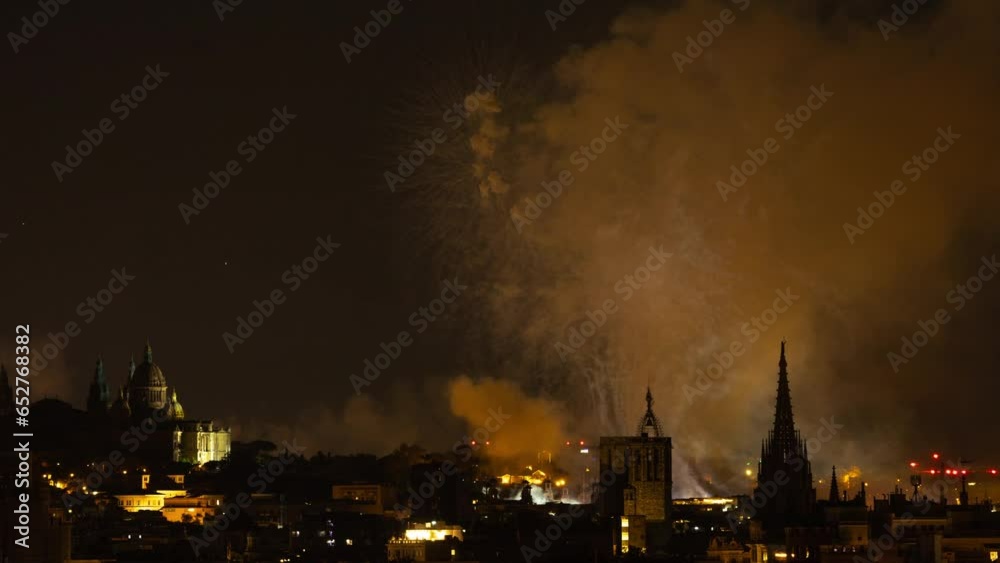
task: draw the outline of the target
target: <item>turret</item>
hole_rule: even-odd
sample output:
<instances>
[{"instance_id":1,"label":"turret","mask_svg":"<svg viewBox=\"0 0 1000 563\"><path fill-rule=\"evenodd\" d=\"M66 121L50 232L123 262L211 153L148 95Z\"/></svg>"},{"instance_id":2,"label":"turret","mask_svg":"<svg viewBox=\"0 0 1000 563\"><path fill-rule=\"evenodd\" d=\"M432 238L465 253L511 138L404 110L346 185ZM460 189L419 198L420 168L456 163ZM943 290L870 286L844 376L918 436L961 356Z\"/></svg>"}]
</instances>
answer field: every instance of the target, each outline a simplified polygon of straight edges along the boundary
<instances>
[{"instance_id":1,"label":"turret","mask_svg":"<svg viewBox=\"0 0 1000 563\"><path fill-rule=\"evenodd\" d=\"M649 437L652 435L656 437L663 437L662 427L652 408L654 401L649 387L647 387L646 401L647 405L647 409L640 422L638 430L639 437Z\"/></svg>"},{"instance_id":2,"label":"turret","mask_svg":"<svg viewBox=\"0 0 1000 563\"><path fill-rule=\"evenodd\" d=\"M87 409L89 413L96 415L106 415L110 406L111 400L109 388L105 377L102 358L99 356L97 360L93 378L89 388L87 403Z\"/></svg>"},{"instance_id":3,"label":"turret","mask_svg":"<svg viewBox=\"0 0 1000 563\"><path fill-rule=\"evenodd\" d=\"M829 501L832 504L837 504L839 501L839 489L836 470L836 466L833 466L831 480L830 484Z\"/></svg>"}]
</instances>

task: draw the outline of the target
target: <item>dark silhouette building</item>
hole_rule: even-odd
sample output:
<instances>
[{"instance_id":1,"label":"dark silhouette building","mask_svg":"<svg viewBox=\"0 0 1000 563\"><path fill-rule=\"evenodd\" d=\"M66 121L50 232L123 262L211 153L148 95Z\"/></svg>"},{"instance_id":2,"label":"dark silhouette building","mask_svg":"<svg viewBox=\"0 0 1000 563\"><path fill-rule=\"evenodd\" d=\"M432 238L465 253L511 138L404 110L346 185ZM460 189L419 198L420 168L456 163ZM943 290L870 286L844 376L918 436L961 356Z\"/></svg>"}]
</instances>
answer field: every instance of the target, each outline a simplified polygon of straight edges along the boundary
<instances>
[{"instance_id":1,"label":"dark silhouette building","mask_svg":"<svg viewBox=\"0 0 1000 563\"><path fill-rule=\"evenodd\" d=\"M762 442L757 481L754 493L755 500L764 504L756 513L756 534L770 543L785 543L785 528L806 525L814 513L816 494L813 485L811 469L806 444L795 427L785 353L785 342L782 340L779 364L777 395L773 428Z\"/></svg>"}]
</instances>

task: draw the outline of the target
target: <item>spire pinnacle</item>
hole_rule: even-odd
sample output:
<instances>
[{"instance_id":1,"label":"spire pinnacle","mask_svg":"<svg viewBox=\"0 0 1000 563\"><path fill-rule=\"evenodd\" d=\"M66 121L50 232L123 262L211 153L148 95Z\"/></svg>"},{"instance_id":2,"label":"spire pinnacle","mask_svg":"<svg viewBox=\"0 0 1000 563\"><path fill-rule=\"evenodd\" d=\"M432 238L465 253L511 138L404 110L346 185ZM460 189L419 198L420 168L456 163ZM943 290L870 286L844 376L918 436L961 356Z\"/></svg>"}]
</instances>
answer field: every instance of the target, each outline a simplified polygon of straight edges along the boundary
<instances>
[{"instance_id":1,"label":"spire pinnacle","mask_svg":"<svg viewBox=\"0 0 1000 563\"><path fill-rule=\"evenodd\" d=\"M830 485L829 500L830 504L837 504L839 500L839 490L837 478L836 468L834 465L833 467Z\"/></svg>"},{"instance_id":2,"label":"spire pinnacle","mask_svg":"<svg viewBox=\"0 0 1000 563\"><path fill-rule=\"evenodd\" d=\"M144 350L144 363L151 364L152 362L152 349L148 337L147 338Z\"/></svg>"},{"instance_id":3,"label":"spire pinnacle","mask_svg":"<svg viewBox=\"0 0 1000 563\"><path fill-rule=\"evenodd\" d=\"M651 392L651 388L647 387L646 401L647 405L647 409L640 422L638 432L641 437L649 437L651 432L656 437L663 437L662 428L658 419L653 411L652 406L654 402Z\"/></svg>"},{"instance_id":4,"label":"spire pinnacle","mask_svg":"<svg viewBox=\"0 0 1000 563\"><path fill-rule=\"evenodd\" d=\"M89 412L96 414L101 414L106 413L111 401L110 390L105 376L102 356L98 355L96 362L93 378L90 384L88 393L87 406Z\"/></svg>"},{"instance_id":5,"label":"spire pinnacle","mask_svg":"<svg viewBox=\"0 0 1000 563\"><path fill-rule=\"evenodd\" d=\"M774 425L772 431L773 439L778 448L782 451L784 457L795 454L797 445L799 441L795 430L787 368L787 363L785 355L785 341L782 339L779 363L779 373L775 411Z\"/></svg>"}]
</instances>

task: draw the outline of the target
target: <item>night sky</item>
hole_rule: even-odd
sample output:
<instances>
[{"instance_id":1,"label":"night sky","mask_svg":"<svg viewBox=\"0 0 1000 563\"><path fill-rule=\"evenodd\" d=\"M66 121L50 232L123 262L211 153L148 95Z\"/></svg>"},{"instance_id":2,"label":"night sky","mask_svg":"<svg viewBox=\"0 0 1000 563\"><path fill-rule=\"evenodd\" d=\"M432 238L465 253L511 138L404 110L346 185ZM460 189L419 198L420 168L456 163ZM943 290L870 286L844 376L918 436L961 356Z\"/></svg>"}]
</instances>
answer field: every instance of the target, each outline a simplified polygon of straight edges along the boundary
<instances>
[{"instance_id":1,"label":"night sky","mask_svg":"<svg viewBox=\"0 0 1000 563\"><path fill-rule=\"evenodd\" d=\"M845 428L814 457L814 474L826 476L830 464L857 469L883 493L909 460L931 452L996 464L997 339L1000 281L988 281L959 311L949 293L997 252L997 6L990 2L929 1L895 31L880 31L878 20L892 21L892 2L598 2L584 2L553 29L545 10L559 10L559 2L409 2L348 64L342 48L388 2L242 3L219 18L212 3L67 3L27 42L2 54L7 113L0 157L4 174L0 217L4 334L0 358L13 362L13 326L30 322L36 348L74 320L82 331L35 379L34 398L57 397L82 408L96 357L102 355L114 394L146 340L189 415L232 424L237 439L298 437L312 449L383 454L404 442L445 449L499 406L515 414L506 430L515 458L559 441L635 431L648 382L679 460L676 496L732 489L771 424L780 338L788 338L791 386L798 426L806 438L833 416ZM232 353L222 337L277 288L287 299ZM447 138L412 176L389 190L385 174L439 127ZM359 394L350 379L404 330L414 342ZM115 129L60 182L52 166L107 117ZM619 307L597 333L565 358L556 346L609 298ZM179 208L233 159L242 169L200 213L185 218ZM852 238L843 228L899 178L907 188L865 232ZM894 366L889 356L941 308L950 319L907 363ZM788 287L801 297L753 342L741 328ZM679 72L676 56L725 8L736 18ZM718 185L770 137L777 141L768 161L731 193ZM734 341L748 348L704 394L690 395L697 378ZM292 291L283 273L313 254L317 236L341 245ZM469 287L420 333L410 319L455 280ZM239 146L271 121L276 107L296 116L249 162ZM960 136L915 180L904 165L951 126ZM491 75L501 85L453 128L445 113ZM672 256L626 299L616 283L646 263L652 246ZM823 85L834 93L787 137L778 122ZM135 279L95 316L77 311L122 269ZM575 178L535 219L518 224L535 197L565 169ZM149 67L168 73L126 117L114 101L141 83ZM583 169L577 152L617 118L628 127ZM4 30L18 33L39 5L20 0L3 4Z\"/></svg>"}]
</instances>

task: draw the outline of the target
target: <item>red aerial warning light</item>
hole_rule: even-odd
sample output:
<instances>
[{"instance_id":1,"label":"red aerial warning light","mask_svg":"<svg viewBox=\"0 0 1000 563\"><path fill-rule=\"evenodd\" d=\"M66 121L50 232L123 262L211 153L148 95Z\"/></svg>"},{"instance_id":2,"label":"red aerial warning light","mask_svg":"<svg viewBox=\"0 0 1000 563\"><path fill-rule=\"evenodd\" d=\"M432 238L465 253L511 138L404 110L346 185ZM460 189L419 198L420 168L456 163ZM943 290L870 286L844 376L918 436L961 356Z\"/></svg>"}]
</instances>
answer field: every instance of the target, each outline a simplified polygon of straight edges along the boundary
<instances>
[{"instance_id":1,"label":"red aerial warning light","mask_svg":"<svg viewBox=\"0 0 1000 563\"><path fill-rule=\"evenodd\" d=\"M471 445L476 445L477 443L474 439L472 442L471 440Z\"/></svg>"},{"instance_id":2,"label":"red aerial warning light","mask_svg":"<svg viewBox=\"0 0 1000 563\"><path fill-rule=\"evenodd\" d=\"M938 460L940 457L941 456L937 453L933 453L932 456L932 457L934 460Z\"/></svg>"},{"instance_id":3,"label":"red aerial warning light","mask_svg":"<svg viewBox=\"0 0 1000 563\"><path fill-rule=\"evenodd\" d=\"M945 474L950 475L952 474L952 470L951 469L947 469L946 471L945 469ZM933 474L933 471L932 472Z\"/></svg>"},{"instance_id":4,"label":"red aerial warning light","mask_svg":"<svg viewBox=\"0 0 1000 563\"><path fill-rule=\"evenodd\" d=\"M583 446L585 443L582 439L579 443L580 446Z\"/></svg>"},{"instance_id":5,"label":"red aerial warning light","mask_svg":"<svg viewBox=\"0 0 1000 563\"><path fill-rule=\"evenodd\" d=\"M931 475L933 475L937 473L937 471L933 469L931 469L930 472Z\"/></svg>"},{"instance_id":6,"label":"red aerial warning light","mask_svg":"<svg viewBox=\"0 0 1000 563\"><path fill-rule=\"evenodd\" d=\"M918 463L914 461L912 462L910 462L909 466L912 468L916 468L918 465Z\"/></svg>"},{"instance_id":7,"label":"red aerial warning light","mask_svg":"<svg viewBox=\"0 0 1000 563\"><path fill-rule=\"evenodd\" d=\"M998 474L998 470L996 469L990 469L989 472L992 475L996 475Z\"/></svg>"},{"instance_id":8,"label":"red aerial warning light","mask_svg":"<svg viewBox=\"0 0 1000 563\"><path fill-rule=\"evenodd\" d=\"M967 475L968 471L963 469L961 472L962 475Z\"/></svg>"}]
</instances>

